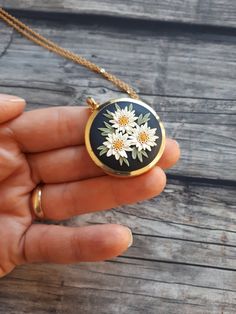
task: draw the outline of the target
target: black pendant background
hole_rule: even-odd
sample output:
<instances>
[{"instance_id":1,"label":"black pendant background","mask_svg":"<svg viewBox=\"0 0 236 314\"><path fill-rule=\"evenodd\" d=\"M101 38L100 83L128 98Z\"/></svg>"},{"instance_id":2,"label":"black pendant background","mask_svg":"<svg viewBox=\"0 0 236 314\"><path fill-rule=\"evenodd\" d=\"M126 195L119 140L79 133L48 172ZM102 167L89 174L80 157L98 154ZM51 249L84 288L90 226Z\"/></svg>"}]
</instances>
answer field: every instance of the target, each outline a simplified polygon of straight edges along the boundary
<instances>
[{"instance_id":1,"label":"black pendant background","mask_svg":"<svg viewBox=\"0 0 236 314\"><path fill-rule=\"evenodd\" d=\"M151 111L144 107L131 101L117 101L111 104L104 104L99 110L99 112L93 121L90 130L90 135L89 133L91 147L94 153L97 157L102 163L118 172L129 172L137 170L142 168L146 166L152 162L155 158L159 152L162 140L162 132L158 121ZM109 122L109 118L107 118L103 115L107 109L112 112L116 111L115 103L117 103L122 110L127 106L129 106L132 102L133 106L133 110L135 110L135 115L138 116L141 114L145 115L146 113L150 113L150 120L148 121L148 125L151 128L156 128L156 135L160 137L156 140L157 146L152 147L152 151L146 151L149 157L148 158L143 156L143 162L140 162L138 158L134 160L132 157L131 152L127 152L129 162L130 166L127 166L124 162L121 167L119 160L116 160L114 155L107 157L106 154L99 156L99 150L96 148L102 145L104 141L106 141L105 137L101 135L101 131L97 129L103 127L104 127L104 121Z\"/></svg>"}]
</instances>

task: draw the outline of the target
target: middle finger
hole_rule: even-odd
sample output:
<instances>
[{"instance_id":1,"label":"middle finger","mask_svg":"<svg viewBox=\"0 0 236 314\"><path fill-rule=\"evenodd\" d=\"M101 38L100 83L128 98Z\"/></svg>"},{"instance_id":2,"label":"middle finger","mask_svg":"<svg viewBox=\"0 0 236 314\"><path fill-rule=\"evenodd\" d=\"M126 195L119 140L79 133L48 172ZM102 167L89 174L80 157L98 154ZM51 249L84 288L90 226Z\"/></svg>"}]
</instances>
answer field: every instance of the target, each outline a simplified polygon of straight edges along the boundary
<instances>
[{"instance_id":1,"label":"middle finger","mask_svg":"<svg viewBox=\"0 0 236 314\"><path fill-rule=\"evenodd\" d=\"M49 183L58 183L76 181L104 175L104 173L101 168L97 167L88 154L84 145L76 146L64 148L47 152L32 154L28 154L27 157L31 169L33 181L37 184L40 182ZM166 142L165 149L161 158L157 164L160 167L164 169L168 168L174 165L179 158L180 152L177 142L171 139L167 139Z\"/></svg>"}]
</instances>

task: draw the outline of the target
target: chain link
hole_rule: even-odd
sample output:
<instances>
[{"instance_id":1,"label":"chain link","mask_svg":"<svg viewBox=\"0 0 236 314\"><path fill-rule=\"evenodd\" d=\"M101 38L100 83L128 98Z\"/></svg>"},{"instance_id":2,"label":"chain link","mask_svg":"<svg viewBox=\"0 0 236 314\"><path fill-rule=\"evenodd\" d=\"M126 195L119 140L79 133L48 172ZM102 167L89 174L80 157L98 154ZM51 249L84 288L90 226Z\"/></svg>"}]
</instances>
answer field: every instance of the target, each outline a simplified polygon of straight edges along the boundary
<instances>
[{"instance_id":1,"label":"chain link","mask_svg":"<svg viewBox=\"0 0 236 314\"><path fill-rule=\"evenodd\" d=\"M61 56L83 66L90 70L103 76L106 80L110 81L116 86L120 89L127 93L130 97L135 99L139 99L139 97L132 87L114 75L108 72L94 63L66 49L61 47L60 46L44 37L26 25L22 22L11 15L2 8L0 6L0 18L10 26L12 27L22 35L28 39L44 48Z\"/></svg>"}]
</instances>

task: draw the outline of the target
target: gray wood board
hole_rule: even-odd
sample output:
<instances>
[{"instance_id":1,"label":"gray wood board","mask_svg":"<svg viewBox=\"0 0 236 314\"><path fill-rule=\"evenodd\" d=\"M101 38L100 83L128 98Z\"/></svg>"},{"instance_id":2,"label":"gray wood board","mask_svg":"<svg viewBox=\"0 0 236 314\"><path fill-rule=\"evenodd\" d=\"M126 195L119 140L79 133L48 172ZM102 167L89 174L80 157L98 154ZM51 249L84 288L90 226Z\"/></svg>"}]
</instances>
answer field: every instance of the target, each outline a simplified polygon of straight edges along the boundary
<instances>
[{"instance_id":1,"label":"gray wood board","mask_svg":"<svg viewBox=\"0 0 236 314\"><path fill-rule=\"evenodd\" d=\"M162 27L158 29L112 26L107 23L86 25L77 22L25 20L48 37L103 66L136 87L144 100L148 101L159 113L166 126L168 135L179 140L182 150L181 162L169 172L168 184L162 196L137 204L121 207L108 211L85 215L60 223L69 226L76 226L106 223L120 223L131 227L134 234L134 245L120 257L111 261L64 266L39 264L18 267L15 272L0 281L0 313L22 314L27 313L68 313L131 314L143 312L149 314L234 314L236 306L236 221L235 186L235 153L236 95L235 85L236 71L235 37L225 34L189 32ZM83 105L87 96L92 95L101 102L121 94L112 85L97 76L30 43L0 23L0 92L17 94L27 99L29 109L60 105ZM25 9L44 11L115 15L104 11L104 2L109 8L110 2L101 1L97 12L84 12L96 4L93 0L84 4L80 1L45 1L39 4L33 1L5 1L5 5ZM152 7L150 16L138 16L134 7L119 15L144 19L160 19ZM176 17L182 9L193 13L191 23L198 23L192 9L182 6L187 2L181 1L177 7ZM144 7L142 2L128 2L139 7ZM214 13L205 11L211 15L208 25L214 20ZM215 1L211 8L217 9L217 4L223 1ZM233 9L228 14L229 21L234 14ZM209 2L199 3L200 9ZM225 8L231 2L224 1ZM128 3L120 1L121 7ZM114 0L114 11L118 7ZM81 9L77 9L80 2Z\"/></svg>"},{"instance_id":2,"label":"gray wood board","mask_svg":"<svg viewBox=\"0 0 236 314\"><path fill-rule=\"evenodd\" d=\"M168 136L176 138L180 143L182 150L182 157L180 163L168 173L196 177L205 177L213 179L234 180L236 169L235 157L236 153L234 132L236 117L236 91L235 87L236 69L236 52L233 48L236 42L235 38L230 36L199 34L194 39L189 34L152 32L148 33L138 30L125 30L124 32L112 27L99 27L95 25L83 25L77 26L70 24L62 26L56 22L34 22L36 30L63 45L103 66L137 88L140 92L142 98L152 104L159 113L166 126ZM103 100L120 95L110 83L85 69L50 53L24 39L3 24L0 31L1 38L0 47L0 87L2 92L18 94L26 99L34 108L44 105L67 105L84 104L87 96L92 95L99 100Z\"/></svg>"},{"instance_id":3,"label":"gray wood board","mask_svg":"<svg viewBox=\"0 0 236 314\"><path fill-rule=\"evenodd\" d=\"M95 0L88 1L78 0L55 0L51 1L25 0L0 0L0 4L6 8L17 9L32 10L38 12L59 12L77 14L101 15L105 17L118 17L154 21L162 21L186 23L225 27L236 27L236 4L235 0L206 0L202 1L194 0L148 0L142 1L128 0L100 0L99 2Z\"/></svg>"},{"instance_id":4,"label":"gray wood board","mask_svg":"<svg viewBox=\"0 0 236 314\"><path fill-rule=\"evenodd\" d=\"M40 265L25 266L17 270L10 276L1 281L0 296L0 312L5 314L4 309L8 309L8 313L14 314L33 313L81 313L90 314L95 312L101 314L113 314L130 313L165 314L170 313L181 314L185 313L198 314L235 314L236 283L235 272L188 266L138 260L134 261L120 258L114 261L92 264L83 264L72 266Z\"/></svg>"},{"instance_id":5,"label":"gray wood board","mask_svg":"<svg viewBox=\"0 0 236 314\"><path fill-rule=\"evenodd\" d=\"M207 184L203 185L199 185L195 183L186 183L174 180L169 180L165 190L160 196L138 204L121 207L111 211L107 211L91 215L80 217L76 220L76 224L89 224L109 222L114 223L119 222L126 225L127 224L137 236L141 243L143 237L147 237L146 241L150 241L150 246L153 237L160 242L157 247L164 241L175 240L172 242L187 241L184 245L188 248L184 256L179 256L181 262L192 259L193 254L191 247L198 243L203 243L202 249L208 249L208 245L212 245L210 250L219 250L221 245L236 247L236 217L235 188L211 185ZM211 266L220 266L220 261L212 258L211 262L218 263ZM201 261L205 266L204 256L200 254ZM157 254L163 254L161 250L157 250ZM158 260L162 255L158 255Z\"/></svg>"},{"instance_id":6,"label":"gray wood board","mask_svg":"<svg viewBox=\"0 0 236 314\"><path fill-rule=\"evenodd\" d=\"M131 227L134 234L134 244L123 256L111 261L99 263L82 263L77 265L65 266L36 264L19 267L9 276L1 280L0 291L0 313L47 313L51 312L60 313L67 312L76 313L80 310L87 314L93 313L95 309L99 313L139 313L144 310L147 314L178 313L199 313L203 314L234 313L236 301L236 233L234 197L234 188L211 185L199 186L195 183L183 183L171 179L166 189L161 196L136 205L125 206L109 211L84 215L61 223L70 226L76 226L106 223L121 223Z\"/></svg>"}]
</instances>

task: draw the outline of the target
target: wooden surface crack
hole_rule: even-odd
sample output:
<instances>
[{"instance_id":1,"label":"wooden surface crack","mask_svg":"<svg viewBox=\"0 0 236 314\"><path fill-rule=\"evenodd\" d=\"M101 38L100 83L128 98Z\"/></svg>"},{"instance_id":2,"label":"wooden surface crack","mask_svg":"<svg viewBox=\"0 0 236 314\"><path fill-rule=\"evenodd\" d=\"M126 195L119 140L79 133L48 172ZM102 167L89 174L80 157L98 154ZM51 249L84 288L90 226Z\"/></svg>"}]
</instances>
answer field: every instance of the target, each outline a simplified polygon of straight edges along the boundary
<instances>
[{"instance_id":1,"label":"wooden surface crack","mask_svg":"<svg viewBox=\"0 0 236 314\"><path fill-rule=\"evenodd\" d=\"M4 57L7 53L13 41L14 33L13 29L12 31L11 29L10 37L8 42L1 53L0 54L0 59Z\"/></svg>"},{"instance_id":2,"label":"wooden surface crack","mask_svg":"<svg viewBox=\"0 0 236 314\"><path fill-rule=\"evenodd\" d=\"M110 261L98 263L82 263L75 265L34 264L19 267L8 277L1 279L0 290L0 314L48 313L147 314L235 314L236 298L236 208L235 197L236 149L235 136L236 114L236 8L234 0L217 0L207 1L189 0L188 5L183 1L146 0L142 1L104 0L99 1L65 0L41 1L40 7L37 0L1 1L3 5L43 35L105 68L133 86L144 100L154 108L164 123L168 137L174 138L179 142L182 153L180 161L174 168L167 171L167 187L161 195L141 203L128 205L107 211L83 215L59 223L66 226L78 227L85 225L116 223L131 227L134 237L134 244L123 255ZM87 70L50 53L24 39L1 23L0 42L0 93L19 95L27 100L27 110L58 106L85 106L87 97L91 96L101 103L124 95L109 83Z\"/></svg>"}]
</instances>

